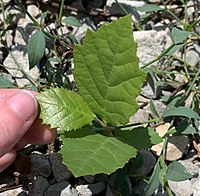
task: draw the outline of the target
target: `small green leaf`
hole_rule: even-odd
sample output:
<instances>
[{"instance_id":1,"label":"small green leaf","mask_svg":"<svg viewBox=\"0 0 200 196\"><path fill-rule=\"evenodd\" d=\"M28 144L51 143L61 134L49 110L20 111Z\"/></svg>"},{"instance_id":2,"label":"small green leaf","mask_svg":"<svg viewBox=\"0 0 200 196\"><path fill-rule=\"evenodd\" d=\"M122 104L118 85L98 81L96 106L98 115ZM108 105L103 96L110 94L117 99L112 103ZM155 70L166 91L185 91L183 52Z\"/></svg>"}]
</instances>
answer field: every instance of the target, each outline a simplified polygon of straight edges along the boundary
<instances>
[{"instance_id":1,"label":"small green leaf","mask_svg":"<svg viewBox=\"0 0 200 196\"><path fill-rule=\"evenodd\" d=\"M62 148L60 152L64 155L64 162L68 167L71 172L77 177L87 175L92 175L100 173L104 173L109 174L113 172L118 168L122 168L128 161L131 157L135 157L137 153L136 154L136 149L121 141L114 137L110 137L106 136L96 133L92 127L87 126L79 130L69 132L65 132L61 137L63 144Z\"/></svg>"},{"instance_id":2,"label":"small green leaf","mask_svg":"<svg viewBox=\"0 0 200 196\"><path fill-rule=\"evenodd\" d=\"M74 26L78 27L82 26L82 25L78 19L76 17L72 16L67 16L69 17L65 17L62 22L69 26Z\"/></svg>"},{"instance_id":3,"label":"small green leaf","mask_svg":"<svg viewBox=\"0 0 200 196\"><path fill-rule=\"evenodd\" d=\"M161 169L159 163L159 161L158 161L154 168L153 174L151 176L147 186L144 191L145 191L145 196L149 196L153 195L153 194L157 188L158 188L160 183L159 181L159 177Z\"/></svg>"},{"instance_id":4,"label":"small green leaf","mask_svg":"<svg viewBox=\"0 0 200 196\"><path fill-rule=\"evenodd\" d=\"M162 8L156 5L152 4L147 4L149 5L145 5L140 7L136 7L137 10L141 12L151 12L163 10Z\"/></svg>"},{"instance_id":5,"label":"small green leaf","mask_svg":"<svg viewBox=\"0 0 200 196\"><path fill-rule=\"evenodd\" d=\"M9 80L2 76L0 76L0 88L11 88L15 87Z\"/></svg>"},{"instance_id":6,"label":"small green leaf","mask_svg":"<svg viewBox=\"0 0 200 196\"><path fill-rule=\"evenodd\" d=\"M46 124L50 124L52 128L60 128L62 132L63 131L68 131L81 128L83 126L89 123L93 120L95 116L91 111L88 106L84 101L77 93L61 88L52 88L49 90L47 90L36 96L41 108L40 118L42 118L43 122Z\"/></svg>"},{"instance_id":7,"label":"small green leaf","mask_svg":"<svg viewBox=\"0 0 200 196\"><path fill-rule=\"evenodd\" d=\"M200 116L195 112L191 109L186 107L180 106L181 107L177 107L166 109L164 110L163 115L164 119L165 117L174 116L181 116L190 118L199 119L200 119Z\"/></svg>"},{"instance_id":8,"label":"small green leaf","mask_svg":"<svg viewBox=\"0 0 200 196\"><path fill-rule=\"evenodd\" d=\"M183 181L193 177L190 173L188 173L186 169L182 164L177 161L173 161L168 167L166 174L166 176L165 176L168 180L175 181Z\"/></svg>"},{"instance_id":9,"label":"small green leaf","mask_svg":"<svg viewBox=\"0 0 200 196\"><path fill-rule=\"evenodd\" d=\"M93 112L107 122L116 125L125 124L129 122L129 118L137 111L138 107L136 100L136 98L141 90L142 85L145 80L146 76L145 72L139 68L138 62L138 58L136 54L137 45L133 38L133 31L131 27L131 17L128 15L108 25L104 25L96 32L88 30L87 34L82 45L75 45L74 56L74 60L75 66L74 71L74 75L82 97L87 103Z\"/></svg>"},{"instance_id":10,"label":"small green leaf","mask_svg":"<svg viewBox=\"0 0 200 196\"><path fill-rule=\"evenodd\" d=\"M138 150L146 148L151 148L153 144L154 145L160 143L163 141L162 139L153 128L149 128L139 127L132 130L119 130L119 129L114 132L115 137L116 137L127 143L127 144L132 146Z\"/></svg>"},{"instance_id":11,"label":"small green leaf","mask_svg":"<svg viewBox=\"0 0 200 196\"><path fill-rule=\"evenodd\" d=\"M150 99L150 108L152 112L155 116L159 118L160 116L157 111L153 101L154 100Z\"/></svg>"},{"instance_id":12,"label":"small green leaf","mask_svg":"<svg viewBox=\"0 0 200 196\"><path fill-rule=\"evenodd\" d=\"M172 37L172 38L175 44L178 44L183 43L190 33L191 32L183 31L175 27L173 28L172 29L172 33L171 31Z\"/></svg>"},{"instance_id":13,"label":"small green leaf","mask_svg":"<svg viewBox=\"0 0 200 196\"><path fill-rule=\"evenodd\" d=\"M45 37L43 33L44 32L38 31L37 32L33 34L29 40L28 45L28 53L29 65L29 69L33 68L37 63L39 63L42 58L44 54L45 48Z\"/></svg>"},{"instance_id":14,"label":"small green leaf","mask_svg":"<svg viewBox=\"0 0 200 196\"><path fill-rule=\"evenodd\" d=\"M166 54L166 55L171 56L177 51L181 49L185 44L177 44L173 46Z\"/></svg>"}]
</instances>

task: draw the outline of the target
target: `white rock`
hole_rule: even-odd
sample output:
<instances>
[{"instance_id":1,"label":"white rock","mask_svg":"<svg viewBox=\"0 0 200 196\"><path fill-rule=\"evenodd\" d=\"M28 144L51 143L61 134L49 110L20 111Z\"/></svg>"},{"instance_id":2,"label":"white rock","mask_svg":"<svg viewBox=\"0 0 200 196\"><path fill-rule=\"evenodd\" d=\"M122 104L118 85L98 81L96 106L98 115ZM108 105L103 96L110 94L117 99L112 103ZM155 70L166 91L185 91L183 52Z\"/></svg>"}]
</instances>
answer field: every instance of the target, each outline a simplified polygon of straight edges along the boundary
<instances>
[{"instance_id":1,"label":"white rock","mask_svg":"<svg viewBox=\"0 0 200 196\"><path fill-rule=\"evenodd\" d=\"M191 196L193 192L193 188L192 184L190 180L184 180L186 181L176 182L172 181L168 181L169 186L172 191L173 191L176 196Z\"/></svg>"},{"instance_id":2,"label":"white rock","mask_svg":"<svg viewBox=\"0 0 200 196\"><path fill-rule=\"evenodd\" d=\"M152 30L148 31L138 31L134 32L134 38L138 43L138 47L137 54L139 58L139 61L141 67L155 58L166 48L171 44L171 39L168 31L159 31ZM155 63L151 65L156 65Z\"/></svg>"},{"instance_id":3,"label":"white rock","mask_svg":"<svg viewBox=\"0 0 200 196\"><path fill-rule=\"evenodd\" d=\"M42 176L38 176L34 182L33 183L31 187L29 192L29 196L43 196L47 189L48 189L49 185L48 181L44 178Z\"/></svg>"},{"instance_id":4,"label":"white rock","mask_svg":"<svg viewBox=\"0 0 200 196\"><path fill-rule=\"evenodd\" d=\"M54 177L58 183L59 182L60 182L64 180L68 180L72 175L72 174L68 169L66 165L62 164L62 162L63 158L62 158L61 154L55 153L50 153L49 156L49 160L51 164L52 170Z\"/></svg>"},{"instance_id":5,"label":"white rock","mask_svg":"<svg viewBox=\"0 0 200 196\"><path fill-rule=\"evenodd\" d=\"M50 176L51 172L51 166L48 159L45 155L34 152L29 156L31 159L31 174L33 174L37 176L38 175L46 177Z\"/></svg>"},{"instance_id":6,"label":"white rock","mask_svg":"<svg viewBox=\"0 0 200 196\"><path fill-rule=\"evenodd\" d=\"M80 185L76 187L76 189L78 192L80 196L88 196L97 195L101 193L106 187L106 186L103 182L99 182L95 184L84 185Z\"/></svg>"},{"instance_id":7,"label":"white rock","mask_svg":"<svg viewBox=\"0 0 200 196\"><path fill-rule=\"evenodd\" d=\"M49 186L48 190L45 192L44 196L78 196L78 193L76 189L71 187L71 185L66 181L62 181L62 182L54 184L54 185Z\"/></svg>"}]
</instances>

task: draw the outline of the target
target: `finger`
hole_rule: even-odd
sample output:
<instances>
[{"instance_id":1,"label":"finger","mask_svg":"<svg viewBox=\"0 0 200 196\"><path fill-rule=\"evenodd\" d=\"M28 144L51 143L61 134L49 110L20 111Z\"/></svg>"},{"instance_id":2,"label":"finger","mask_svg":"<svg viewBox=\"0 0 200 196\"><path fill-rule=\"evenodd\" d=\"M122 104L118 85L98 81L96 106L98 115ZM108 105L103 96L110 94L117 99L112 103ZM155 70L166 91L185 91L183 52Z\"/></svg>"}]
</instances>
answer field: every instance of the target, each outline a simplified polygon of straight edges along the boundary
<instances>
[{"instance_id":1,"label":"finger","mask_svg":"<svg viewBox=\"0 0 200 196\"><path fill-rule=\"evenodd\" d=\"M22 149L26 144L46 144L52 142L56 137L57 133L56 129L50 129L48 125L42 124L40 119L36 119L32 126L30 128L26 133L15 146L15 149L18 150Z\"/></svg>"},{"instance_id":2,"label":"finger","mask_svg":"<svg viewBox=\"0 0 200 196\"><path fill-rule=\"evenodd\" d=\"M0 173L5 169L11 164L13 164L11 163L15 160L16 156L16 151L12 149L13 150L11 150L3 156L0 158Z\"/></svg>"},{"instance_id":3,"label":"finger","mask_svg":"<svg viewBox=\"0 0 200 196\"><path fill-rule=\"evenodd\" d=\"M13 147L21 138L31 126L35 119L37 115L37 103L33 95L29 91L25 91L23 90L13 94L9 97L5 96L3 97L1 94L0 101L0 112L1 116L0 127L0 157L13 148ZM3 95L7 95L6 93Z\"/></svg>"}]
</instances>

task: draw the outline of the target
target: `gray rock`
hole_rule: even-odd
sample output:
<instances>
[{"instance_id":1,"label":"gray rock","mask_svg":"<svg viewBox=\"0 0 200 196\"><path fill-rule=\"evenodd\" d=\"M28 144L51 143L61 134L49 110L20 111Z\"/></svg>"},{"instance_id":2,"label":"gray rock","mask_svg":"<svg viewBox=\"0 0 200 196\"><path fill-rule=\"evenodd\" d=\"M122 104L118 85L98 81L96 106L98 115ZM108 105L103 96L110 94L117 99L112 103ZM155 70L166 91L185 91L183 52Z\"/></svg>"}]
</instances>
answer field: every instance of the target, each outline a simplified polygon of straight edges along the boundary
<instances>
[{"instance_id":1,"label":"gray rock","mask_svg":"<svg viewBox=\"0 0 200 196\"><path fill-rule=\"evenodd\" d=\"M50 176L51 172L51 166L48 159L45 155L37 153L38 152L34 152L29 156L31 159L31 174L33 174L37 176L38 175L46 177Z\"/></svg>"},{"instance_id":2,"label":"gray rock","mask_svg":"<svg viewBox=\"0 0 200 196\"><path fill-rule=\"evenodd\" d=\"M106 186L103 182L99 182L95 184L84 185L80 185L76 187L77 192L78 190L79 195L84 196L88 196L97 195L101 193L106 187Z\"/></svg>"},{"instance_id":3,"label":"gray rock","mask_svg":"<svg viewBox=\"0 0 200 196\"><path fill-rule=\"evenodd\" d=\"M62 158L61 154L55 153L50 153L49 156L49 160L51 164L52 170L54 177L55 178L57 182L62 182L60 181L68 180L72 175L72 174L68 169L66 165L62 164L62 162L63 158Z\"/></svg>"},{"instance_id":4,"label":"gray rock","mask_svg":"<svg viewBox=\"0 0 200 196\"><path fill-rule=\"evenodd\" d=\"M15 46L11 51L12 55L9 54L4 61L4 63L3 63L5 67L9 72L16 80L16 82L19 87L23 87L27 85L30 85L31 81L30 77L31 77L36 81L39 76L39 71L37 67L35 67L30 70L29 69L28 56L26 52L26 47L24 46ZM17 61L17 63L20 65L17 65L14 59L14 57ZM23 68L23 72L21 71ZM26 75L25 73L26 71Z\"/></svg>"},{"instance_id":5,"label":"gray rock","mask_svg":"<svg viewBox=\"0 0 200 196\"><path fill-rule=\"evenodd\" d=\"M140 109L131 117L130 118L130 123L136 123L146 121L149 119L149 115L145 110L141 109Z\"/></svg>"},{"instance_id":6,"label":"gray rock","mask_svg":"<svg viewBox=\"0 0 200 196\"><path fill-rule=\"evenodd\" d=\"M142 95L148 98L156 98L160 97L161 93L161 87L155 84L160 80L156 75L152 76L149 74L148 73L147 78L145 85L142 88L142 90L141 95Z\"/></svg>"},{"instance_id":7,"label":"gray rock","mask_svg":"<svg viewBox=\"0 0 200 196\"><path fill-rule=\"evenodd\" d=\"M78 196L78 193L76 189L71 187L71 186L67 181L63 181L58 183L57 183L53 185L49 186L48 190L45 192L44 196Z\"/></svg>"},{"instance_id":8,"label":"gray rock","mask_svg":"<svg viewBox=\"0 0 200 196\"><path fill-rule=\"evenodd\" d=\"M190 180L184 180L186 181L176 182L172 181L168 181L169 186L170 188L176 196L191 196L193 192L193 188L192 184Z\"/></svg>"},{"instance_id":9,"label":"gray rock","mask_svg":"<svg viewBox=\"0 0 200 196\"><path fill-rule=\"evenodd\" d=\"M193 196L199 196L200 195L200 175L199 176L199 177L198 177L193 185ZM200 169L199 168L199 173L200 173Z\"/></svg>"},{"instance_id":10,"label":"gray rock","mask_svg":"<svg viewBox=\"0 0 200 196\"><path fill-rule=\"evenodd\" d=\"M142 66L154 59L166 48L172 43L169 32L167 31L159 31L152 30L148 31L138 31L134 32L134 38L137 43L138 41L138 47L137 54L139 58L139 62L140 66ZM156 65L156 63L151 64L154 65Z\"/></svg>"},{"instance_id":11,"label":"gray rock","mask_svg":"<svg viewBox=\"0 0 200 196\"><path fill-rule=\"evenodd\" d=\"M200 45L198 43L194 43L189 47L188 47L186 55L186 59L187 63L191 65L196 66L200 65Z\"/></svg>"},{"instance_id":12,"label":"gray rock","mask_svg":"<svg viewBox=\"0 0 200 196\"><path fill-rule=\"evenodd\" d=\"M89 176L84 176L84 179L90 184L94 183L95 177L96 176L87 175Z\"/></svg>"},{"instance_id":13,"label":"gray rock","mask_svg":"<svg viewBox=\"0 0 200 196\"><path fill-rule=\"evenodd\" d=\"M158 113L158 114L162 115L163 111L165 110L166 106L165 104L158 100L154 100L153 102ZM148 105L143 108L146 112L147 111L151 112L150 105L149 103Z\"/></svg>"},{"instance_id":14,"label":"gray rock","mask_svg":"<svg viewBox=\"0 0 200 196\"><path fill-rule=\"evenodd\" d=\"M139 151L139 153L142 157L143 159L143 163L142 167L139 168L141 169L139 169L138 173L142 175L147 176L154 166L156 162L156 158L152 153L152 152L148 150L143 150L143 149Z\"/></svg>"},{"instance_id":15,"label":"gray rock","mask_svg":"<svg viewBox=\"0 0 200 196\"><path fill-rule=\"evenodd\" d=\"M38 176L34 182L33 183L31 187L29 192L29 196L43 196L47 189L48 189L49 185L48 181L43 177L42 176Z\"/></svg>"},{"instance_id":16,"label":"gray rock","mask_svg":"<svg viewBox=\"0 0 200 196\"><path fill-rule=\"evenodd\" d=\"M200 167L200 162L198 161L193 162L197 157L196 152L190 152L190 153L187 157L186 156L184 160L179 160L179 161L186 169L189 173L195 177L197 177L199 173Z\"/></svg>"},{"instance_id":17,"label":"gray rock","mask_svg":"<svg viewBox=\"0 0 200 196\"><path fill-rule=\"evenodd\" d=\"M138 184L139 185L134 186L132 189L132 195L137 196L139 196L144 195L144 191L147 185L147 182L141 180Z\"/></svg>"}]
</instances>

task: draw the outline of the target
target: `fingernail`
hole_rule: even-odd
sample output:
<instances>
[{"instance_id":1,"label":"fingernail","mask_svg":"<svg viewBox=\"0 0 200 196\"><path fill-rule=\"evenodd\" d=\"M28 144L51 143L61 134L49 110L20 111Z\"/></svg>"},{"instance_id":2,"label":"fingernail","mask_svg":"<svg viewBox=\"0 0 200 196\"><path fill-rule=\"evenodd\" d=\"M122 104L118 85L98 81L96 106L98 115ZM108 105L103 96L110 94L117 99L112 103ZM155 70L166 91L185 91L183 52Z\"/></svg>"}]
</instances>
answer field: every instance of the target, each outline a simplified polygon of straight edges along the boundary
<instances>
[{"instance_id":1,"label":"fingernail","mask_svg":"<svg viewBox=\"0 0 200 196\"><path fill-rule=\"evenodd\" d=\"M21 90L23 91L18 92L10 97L8 101L8 104L11 110L12 110L16 113L19 118L25 122L30 120L31 119L36 117L37 113L37 109L38 107L37 102L33 94L30 92L26 90Z\"/></svg>"}]
</instances>

